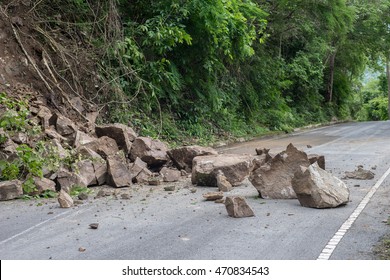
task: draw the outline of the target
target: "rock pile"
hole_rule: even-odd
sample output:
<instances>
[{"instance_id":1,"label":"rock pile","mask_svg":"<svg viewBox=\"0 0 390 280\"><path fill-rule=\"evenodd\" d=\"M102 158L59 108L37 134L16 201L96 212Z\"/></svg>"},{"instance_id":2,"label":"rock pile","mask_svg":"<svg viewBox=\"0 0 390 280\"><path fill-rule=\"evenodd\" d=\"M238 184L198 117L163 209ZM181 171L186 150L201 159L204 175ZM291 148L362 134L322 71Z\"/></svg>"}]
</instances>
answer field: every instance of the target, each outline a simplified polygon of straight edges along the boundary
<instances>
[{"instance_id":1,"label":"rock pile","mask_svg":"<svg viewBox=\"0 0 390 280\"><path fill-rule=\"evenodd\" d=\"M169 149L165 143L148 137L141 137L131 128L122 124L97 125L90 123L85 127L79 127L70 119L58 113L54 113L47 107L41 104L31 106L31 121L42 128L43 136L52 147L57 157L65 162L54 171L44 168L42 178L35 177L34 182L37 187L36 195L48 190L55 190L59 192L58 199L62 207L70 207L74 204L68 194L73 186L87 187L107 184L114 188L130 187L134 184L158 185L162 182L175 182L190 173L192 184L203 186L218 187L218 192L209 192L203 196L207 200L224 201L229 215L233 217L253 216L253 212L242 197L228 197L224 200L224 193L228 192L248 178L262 198L279 199L298 198L303 206L321 208L338 206L348 202L349 192L342 182L325 171L325 158L320 155L309 155L290 144L286 150L274 156L269 155L269 149L256 149L256 155L234 154L220 154L210 147L190 146ZM0 161L11 161L17 157L17 149L20 144L35 145L27 133L19 132L10 135L0 129ZM22 180L0 181L0 200L7 200L17 198L23 194ZM75 160L70 165L65 163L71 155ZM363 171L361 167L354 175L360 175Z\"/></svg>"}]
</instances>

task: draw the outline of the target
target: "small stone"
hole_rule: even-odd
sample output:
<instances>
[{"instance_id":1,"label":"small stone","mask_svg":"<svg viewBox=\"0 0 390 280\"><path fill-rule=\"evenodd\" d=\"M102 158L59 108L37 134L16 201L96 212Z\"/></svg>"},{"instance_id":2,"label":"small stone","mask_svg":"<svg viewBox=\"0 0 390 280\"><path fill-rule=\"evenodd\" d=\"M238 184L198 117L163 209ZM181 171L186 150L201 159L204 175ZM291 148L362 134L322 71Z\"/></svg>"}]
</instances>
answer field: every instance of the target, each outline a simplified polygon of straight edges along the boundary
<instances>
[{"instance_id":1,"label":"small stone","mask_svg":"<svg viewBox=\"0 0 390 280\"><path fill-rule=\"evenodd\" d=\"M98 229L99 225L99 223L91 223L89 226L90 229Z\"/></svg>"},{"instance_id":2,"label":"small stone","mask_svg":"<svg viewBox=\"0 0 390 280\"><path fill-rule=\"evenodd\" d=\"M78 252L85 252L86 250L86 248L82 247L81 246L78 250L80 251Z\"/></svg>"},{"instance_id":3,"label":"small stone","mask_svg":"<svg viewBox=\"0 0 390 280\"><path fill-rule=\"evenodd\" d=\"M197 192L197 188L190 188L190 192L192 193L196 193Z\"/></svg>"},{"instance_id":4,"label":"small stone","mask_svg":"<svg viewBox=\"0 0 390 280\"><path fill-rule=\"evenodd\" d=\"M207 201L214 201L218 199L222 199L224 196L223 192L210 192L203 194L203 196L206 200Z\"/></svg>"},{"instance_id":5,"label":"small stone","mask_svg":"<svg viewBox=\"0 0 390 280\"><path fill-rule=\"evenodd\" d=\"M165 189L163 190L168 191L174 191L175 190L175 186L168 186L163 188Z\"/></svg>"},{"instance_id":6,"label":"small stone","mask_svg":"<svg viewBox=\"0 0 390 280\"><path fill-rule=\"evenodd\" d=\"M128 200L131 198L131 195L127 193L123 193L122 195L121 193L121 199Z\"/></svg>"},{"instance_id":7,"label":"small stone","mask_svg":"<svg viewBox=\"0 0 390 280\"><path fill-rule=\"evenodd\" d=\"M83 192L79 194L78 197L79 200L87 200L89 197L87 193Z\"/></svg>"}]
</instances>

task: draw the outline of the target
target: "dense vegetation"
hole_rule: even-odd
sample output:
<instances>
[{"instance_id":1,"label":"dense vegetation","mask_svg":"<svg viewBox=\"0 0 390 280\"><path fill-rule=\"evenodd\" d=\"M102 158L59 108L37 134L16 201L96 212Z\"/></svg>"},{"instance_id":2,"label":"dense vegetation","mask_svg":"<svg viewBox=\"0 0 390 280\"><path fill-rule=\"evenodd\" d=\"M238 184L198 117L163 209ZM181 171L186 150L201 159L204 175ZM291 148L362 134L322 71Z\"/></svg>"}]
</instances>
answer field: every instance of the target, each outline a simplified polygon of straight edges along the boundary
<instances>
[{"instance_id":1,"label":"dense vegetation","mask_svg":"<svg viewBox=\"0 0 390 280\"><path fill-rule=\"evenodd\" d=\"M190 0L101 0L95 1L81 0L51 1L36 1L36 12L52 19L51 24L55 27L75 30L92 46L92 50L100 59L100 74L110 88L105 94L99 94L94 101L104 107L106 121L127 123L141 130L141 134L164 137L173 140L199 139L210 141L216 136L237 137L260 134L268 130L279 130L288 131L294 127L314 123L327 121L333 118L343 119L352 118L379 120L388 118L387 101L389 75L384 70L389 63L389 49L390 0L295 0ZM364 86L360 79L368 66L383 73L379 82Z\"/></svg>"}]
</instances>

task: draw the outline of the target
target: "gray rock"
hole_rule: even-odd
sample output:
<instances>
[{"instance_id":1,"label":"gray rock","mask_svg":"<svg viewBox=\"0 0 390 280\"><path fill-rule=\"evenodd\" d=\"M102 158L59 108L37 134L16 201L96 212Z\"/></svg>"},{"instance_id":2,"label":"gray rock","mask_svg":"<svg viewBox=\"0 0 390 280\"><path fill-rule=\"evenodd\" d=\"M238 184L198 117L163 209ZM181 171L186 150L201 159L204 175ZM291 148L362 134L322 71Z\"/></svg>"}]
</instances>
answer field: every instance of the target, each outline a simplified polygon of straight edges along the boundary
<instances>
[{"instance_id":1,"label":"gray rock","mask_svg":"<svg viewBox=\"0 0 390 280\"><path fill-rule=\"evenodd\" d=\"M352 172L345 172L345 174L346 178L351 179L365 180L369 180L373 179L375 175L372 171L363 169L363 167L362 166L358 166L358 169Z\"/></svg>"},{"instance_id":2,"label":"gray rock","mask_svg":"<svg viewBox=\"0 0 390 280\"><path fill-rule=\"evenodd\" d=\"M231 184L227 179L226 177L221 170L218 170L216 178L217 180L217 186L219 190L220 191L224 192L228 192L232 190L233 188Z\"/></svg>"},{"instance_id":3,"label":"gray rock","mask_svg":"<svg viewBox=\"0 0 390 280\"><path fill-rule=\"evenodd\" d=\"M133 182L136 182L136 177L145 169L147 169L147 163L143 162L140 158L137 157L134 162L130 164L129 169L132 176Z\"/></svg>"},{"instance_id":4,"label":"gray rock","mask_svg":"<svg viewBox=\"0 0 390 280\"><path fill-rule=\"evenodd\" d=\"M121 159L119 157L115 156L111 156L107 158L108 172L108 183L109 185L117 188L120 187L128 187L132 185L132 177L125 163L123 163Z\"/></svg>"},{"instance_id":5,"label":"gray rock","mask_svg":"<svg viewBox=\"0 0 390 280\"><path fill-rule=\"evenodd\" d=\"M292 185L294 190L301 205L305 207L320 208L331 208L346 204L349 202L349 190L344 182L319 167L317 162L307 167L301 166L299 170L295 174L292 180Z\"/></svg>"},{"instance_id":6,"label":"gray rock","mask_svg":"<svg viewBox=\"0 0 390 280\"><path fill-rule=\"evenodd\" d=\"M23 193L22 182L18 180L13 180L9 181L6 181L0 182L0 201L10 200L18 198L23 195Z\"/></svg>"},{"instance_id":7,"label":"gray rock","mask_svg":"<svg viewBox=\"0 0 390 280\"><path fill-rule=\"evenodd\" d=\"M255 216L254 212L253 211L244 198L240 196L234 196L230 197L226 197L225 202L225 206L229 216L236 218L250 217Z\"/></svg>"},{"instance_id":8,"label":"gray rock","mask_svg":"<svg viewBox=\"0 0 390 280\"><path fill-rule=\"evenodd\" d=\"M313 154L309 154L308 157L310 164L312 164L316 162L318 163L319 167L325 170L325 157L322 155Z\"/></svg>"},{"instance_id":9,"label":"gray rock","mask_svg":"<svg viewBox=\"0 0 390 280\"><path fill-rule=\"evenodd\" d=\"M34 177L34 182L37 188L37 193L40 194L46 191L55 191L56 189L55 190L56 185L55 182L49 179L45 178Z\"/></svg>"},{"instance_id":10,"label":"gray rock","mask_svg":"<svg viewBox=\"0 0 390 280\"><path fill-rule=\"evenodd\" d=\"M62 168L57 172L57 176L56 180L60 190L65 190L63 191L69 192L72 187L76 185L76 186L87 187L87 186L79 175L74 172L71 172L63 168Z\"/></svg>"},{"instance_id":11,"label":"gray rock","mask_svg":"<svg viewBox=\"0 0 390 280\"><path fill-rule=\"evenodd\" d=\"M87 143L83 146L86 147L99 154L102 158L107 159L108 157L116 155L119 151L118 145L117 144L115 140L109 137L105 136L104 136Z\"/></svg>"},{"instance_id":12,"label":"gray rock","mask_svg":"<svg viewBox=\"0 0 390 280\"><path fill-rule=\"evenodd\" d=\"M195 145L191 146L186 146L173 149L172 149L167 152L169 156L172 160L175 166L176 167L180 170L185 169L187 172L191 172L192 168L192 162L194 158L198 156L213 155L217 155L218 153L217 151L212 148L208 147L203 147Z\"/></svg>"},{"instance_id":13,"label":"gray rock","mask_svg":"<svg viewBox=\"0 0 390 280\"><path fill-rule=\"evenodd\" d=\"M223 192L206 192L208 193L204 193L203 196L207 201L214 201L220 199L222 199L224 196Z\"/></svg>"},{"instance_id":14,"label":"gray rock","mask_svg":"<svg viewBox=\"0 0 390 280\"><path fill-rule=\"evenodd\" d=\"M260 167L256 168L252 173L249 179L250 181L257 190L261 198L280 199L284 199L297 198L291 184L291 181L296 171L300 170L300 166L309 166L310 164L306 153L297 149L291 144L289 144L286 150L280 153Z\"/></svg>"},{"instance_id":15,"label":"gray rock","mask_svg":"<svg viewBox=\"0 0 390 280\"><path fill-rule=\"evenodd\" d=\"M228 182L234 186L241 184L246 177L248 177L254 166L253 161L254 157L249 155L227 154L223 154L219 155L199 156L193 159L192 178L192 183L199 185L215 187L217 186L217 174L220 169L226 178Z\"/></svg>"},{"instance_id":16,"label":"gray rock","mask_svg":"<svg viewBox=\"0 0 390 280\"><path fill-rule=\"evenodd\" d=\"M69 135L72 135L76 133L77 129L75 123L68 118L64 116L57 114L55 116L55 126L58 133L63 136L68 138Z\"/></svg>"},{"instance_id":17,"label":"gray rock","mask_svg":"<svg viewBox=\"0 0 390 280\"><path fill-rule=\"evenodd\" d=\"M137 157L148 164L149 167L154 168L158 168L164 165L168 160L167 150L168 150L167 146L161 141L152 139L148 137L139 137L134 140L131 148L130 157L131 161L135 161Z\"/></svg>"},{"instance_id":18,"label":"gray rock","mask_svg":"<svg viewBox=\"0 0 390 280\"><path fill-rule=\"evenodd\" d=\"M96 185L97 183L94 166L92 161L89 159L84 159L86 160L77 161L76 166L73 171L77 174L79 175L81 182L82 180L83 185L88 186Z\"/></svg>"},{"instance_id":19,"label":"gray rock","mask_svg":"<svg viewBox=\"0 0 390 280\"><path fill-rule=\"evenodd\" d=\"M58 201L60 205L61 208L69 208L73 206L73 200L69 194L63 190L60 190L58 194Z\"/></svg>"},{"instance_id":20,"label":"gray rock","mask_svg":"<svg viewBox=\"0 0 390 280\"><path fill-rule=\"evenodd\" d=\"M160 173L162 177L164 182L176 182L180 179L181 175L181 173L180 171L176 169L172 169L167 167L163 167L160 171Z\"/></svg>"},{"instance_id":21,"label":"gray rock","mask_svg":"<svg viewBox=\"0 0 390 280\"><path fill-rule=\"evenodd\" d=\"M131 150L132 142L136 139L137 135L132 128L125 126L127 125L119 124L107 124L109 125L96 126L95 129L96 134L98 137L107 136L112 138L116 141L119 148L125 151L126 154L129 154Z\"/></svg>"}]
</instances>

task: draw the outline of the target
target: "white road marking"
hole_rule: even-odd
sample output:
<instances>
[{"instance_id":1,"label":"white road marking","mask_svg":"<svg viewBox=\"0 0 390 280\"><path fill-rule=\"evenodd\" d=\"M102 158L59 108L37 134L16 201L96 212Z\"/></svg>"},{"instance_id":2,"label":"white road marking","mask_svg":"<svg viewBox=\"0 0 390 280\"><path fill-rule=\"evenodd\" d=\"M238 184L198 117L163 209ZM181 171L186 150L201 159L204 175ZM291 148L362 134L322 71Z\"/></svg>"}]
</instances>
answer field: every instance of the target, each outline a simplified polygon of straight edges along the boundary
<instances>
[{"instance_id":1,"label":"white road marking","mask_svg":"<svg viewBox=\"0 0 390 280\"><path fill-rule=\"evenodd\" d=\"M372 197L380 186L390 173L390 167L382 176L366 195L354 211L330 240L327 245L326 245L317 259L318 260L329 260L332 254L343 237L348 231L352 225L367 205Z\"/></svg>"},{"instance_id":2,"label":"white road marking","mask_svg":"<svg viewBox=\"0 0 390 280\"><path fill-rule=\"evenodd\" d=\"M73 210L71 209L68 210L63 212L46 220L39 223L29 228L10 237L4 240L0 241L0 246L14 239L31 231L49 222L67 214L71 211ZM80 209L72 213L71 215L78 214L80 213L85 210L81 207L85 205L80 205L79 207Z\"/></svg>"}]
</instances>

